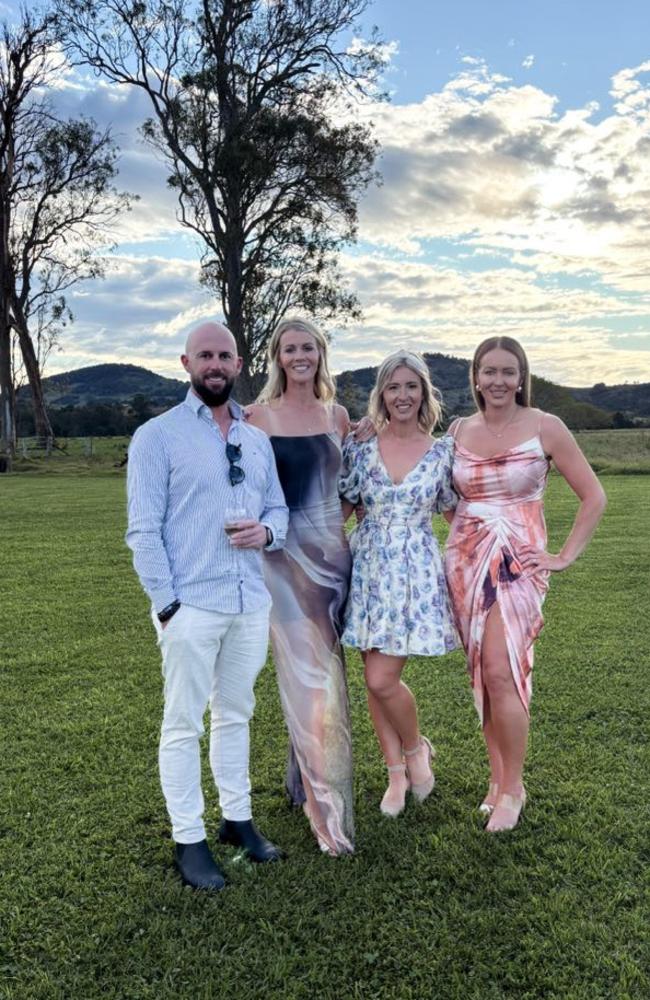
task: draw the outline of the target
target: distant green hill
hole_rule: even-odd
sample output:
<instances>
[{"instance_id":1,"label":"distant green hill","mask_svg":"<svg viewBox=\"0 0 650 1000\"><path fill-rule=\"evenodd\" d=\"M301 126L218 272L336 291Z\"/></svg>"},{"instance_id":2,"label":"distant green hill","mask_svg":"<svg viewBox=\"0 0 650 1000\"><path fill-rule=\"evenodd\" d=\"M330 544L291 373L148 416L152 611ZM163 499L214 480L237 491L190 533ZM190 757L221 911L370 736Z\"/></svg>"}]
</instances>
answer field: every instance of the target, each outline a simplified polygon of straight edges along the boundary
<instances>
[{"instance_id":1,"label":"distant green hill","mask_svg":"<svg viewBox=\"0 0 650 1000\"><path fill-rule=\"evenodd\" d=\"M155 410L163 409L183 399L187 391L188 381L163 377L137 365L112 363L92 366L48 377L44 381L46 400L50 408L85 407L100 404L128 404L136 397L148 401ZM563 387L533 375L533 404L560 416L572 429L608 428L612 426L613 414L622 415L629 419L650 417L650 383L616 386L596 385L589 389ZM473 407L468 378L469 361L438 353L424 354L434 383L442 393L446 418L471 412ZM376 374L376 367L368 367L345 372L337 376L338 397L355 419L364 414ZM26 403L30 394L26 388L21 390L20 399Z\"/></svg>"},{"instance_id":2,"label":"distant green hill","mask_svg":"<svg viewBox=\"0 0 650 1000\"><path fill-rule=\"evenodd\" d=\"M180 401L187 392L188 382L162 377L143 367L130 364L116 364L110 363L91 366L48 377L43 382L46 401L49 407L83 406L100 403L128 403L137 395L145 396L155 407ZM28 397L29 389L22 389L20 397Z\"/></svg>"},{"instance_id":3,"label":"distant green hill","mask_svg":"<svg viewBox=\"0 0 650 1000\"><path fill-rule=\"evenodd\" d=\"M533 404L557 415L573 429L585 429L608 428L612 426L612 414L588 402L577 401L570 390L533 375L532 380ZM447 421L456 415L463 415L473 412L474 405L469 386L469 361L437 353L427 354L423 355L427 363L433 383L441 392ZM337 377L338 397L354 418L360 417L366 410L368 397L375 380L376 368L366 368L353 371L347 371Z\"/></svg>"},{"instance_id":4,"label":"distant green hill","mask_svg":"<svg viewBox=\"0 0 650 1000\"><path fill-rule=\"evenodd\" d=\"M650 382L643 383L630 383L608 386L603 383L599 383L589 388L569 388L569 392L578 400L590 403L605 410L613 412L617 411L631 417L650 417Z\"/></svg>"}]
</instances>

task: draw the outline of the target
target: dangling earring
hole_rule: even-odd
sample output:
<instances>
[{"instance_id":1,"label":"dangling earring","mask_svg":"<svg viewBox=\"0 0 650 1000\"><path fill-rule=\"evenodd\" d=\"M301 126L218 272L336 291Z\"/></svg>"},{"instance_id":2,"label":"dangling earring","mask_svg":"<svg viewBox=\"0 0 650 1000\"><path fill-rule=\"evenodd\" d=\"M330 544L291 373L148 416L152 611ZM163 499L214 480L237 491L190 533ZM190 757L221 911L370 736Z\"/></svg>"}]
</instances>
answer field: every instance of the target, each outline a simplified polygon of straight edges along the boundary
<instances>
[{"instance_id":1,"label":"dangling earring","mask_svg":"<svg viewBox=\"0 0 650 1000\"><path fill-rule=\"evenodd\" d=\"M476 384L475 388L477 392L479 392L481 391L479 386L480 385Z\"/></svg>"}]
</instances>

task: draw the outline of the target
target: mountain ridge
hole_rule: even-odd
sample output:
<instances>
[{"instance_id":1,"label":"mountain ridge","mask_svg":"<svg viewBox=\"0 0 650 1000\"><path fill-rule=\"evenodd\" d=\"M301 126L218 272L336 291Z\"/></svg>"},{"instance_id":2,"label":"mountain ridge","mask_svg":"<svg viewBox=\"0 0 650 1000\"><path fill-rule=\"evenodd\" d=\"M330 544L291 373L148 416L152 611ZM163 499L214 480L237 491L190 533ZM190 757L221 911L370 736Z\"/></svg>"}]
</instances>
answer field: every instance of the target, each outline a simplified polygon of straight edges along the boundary
<instances>
[{"instance_id":1,"label":"mountain ridge","mask_svg":"<svg viewBox=\"0 0 650 1000\"><path fill-rule=\"evenodd\" d=\"M75 369L47 377L42 381L47 405L55 410L100 405L130 405L135 397L146 399L158 412L182 400L187 392L189 382L159 375L142 366L112 362ZM607 386L601 382L589 388L560 386L533 374L533 404L558 415L573 428L617 426L615 416L623 420L644 422L650 418L650 382ZM473 405L468 378L469 361L454 356L437 353L424 353L434 383L441 392L447 417L472 412ZM376 376L376 367L342 371L336 378L338 399L356 419L365 412L368 397ZM25 386L19 393L19 401L27 402L30 390Z\"/></svg>"}]
</instances>

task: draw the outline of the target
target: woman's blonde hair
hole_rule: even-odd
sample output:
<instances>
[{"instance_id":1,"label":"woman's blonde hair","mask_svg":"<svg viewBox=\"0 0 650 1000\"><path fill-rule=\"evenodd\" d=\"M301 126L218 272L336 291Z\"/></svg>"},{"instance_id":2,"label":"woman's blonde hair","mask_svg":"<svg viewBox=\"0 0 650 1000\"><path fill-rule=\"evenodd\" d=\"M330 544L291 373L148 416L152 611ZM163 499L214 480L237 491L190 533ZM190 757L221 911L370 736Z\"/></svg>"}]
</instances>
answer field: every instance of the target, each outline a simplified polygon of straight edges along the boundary
<instances>
[{"instance_id":1,"label":"woman's blonde hair","mask_svg":"<svg viewBox=\"0 0 650 1000\"><path fill-rule=\"evenodd\" d=\"M405 350L400 350L391 354L383 361L378 370L375 384L369 399L368 413L378 430L390 421L383 397L384 389L397 368L404 366L411 370L419 377L422 388L422 399L418 412L418 427L426 433L430 433L440 421L442 414L442 406L439 391L432 385L427 365L419 354Z\"/></svg>"},{"instance_id":2,"label":"woman's blonde hair","mask_svg":"<svg viewBox=\"0 0 650 1000\"><path fill-rule=\"evenodd\" d=\"M521 389L515 393L515 402L521 406L531 407L531 380L529 364L525 351L519 342L513 338L506 336L493 336L481 342L475 351L470 370L470 387L476 406L481 411L485 410L485 401L481 392L477 387L479 370L482 359L490 350L501 349L510 353L516 357L519 366Z\"/></svg>"},{"instance_id":3,"label":"woman's blonde hair","mask_svg":"<svg viewBox=\"0 0 650 1000\"><path fill-rule=\"evenodd\" d=\"M268 362L268 375L266 383L257 398L259 403L267 403L282 396L286 388L286 376L279 363L279 358L282 335L289 330L293 330L306 333L312 336L317 343L319 360L314 379L314 395L323 402L328 403L334 400L336 391L335 382L329 370L327 351L327 341L324 335L316 325L301 316L289 316L282 319L276 326L270 338L267 350Z\"/></svg>"}]
</instances>

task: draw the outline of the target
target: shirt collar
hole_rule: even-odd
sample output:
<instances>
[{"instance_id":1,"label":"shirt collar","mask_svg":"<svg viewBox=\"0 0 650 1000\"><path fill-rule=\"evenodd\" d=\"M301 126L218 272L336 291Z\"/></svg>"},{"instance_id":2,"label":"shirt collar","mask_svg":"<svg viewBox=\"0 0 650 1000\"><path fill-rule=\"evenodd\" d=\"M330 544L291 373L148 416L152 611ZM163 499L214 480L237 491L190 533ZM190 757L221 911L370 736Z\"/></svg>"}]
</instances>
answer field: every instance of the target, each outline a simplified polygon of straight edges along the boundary
<instances>
[{"instance_id":1,"label":"shirt collar","mask_svg":"<svg viewBox=\"0 0 650 1000\"><path fill-rule=\"evenodd\" d=\"M190 386L184 401L197 416L200 416L202 410L206 410L212 420L211 410L198 396ZM238 421L243 419L243 412L241 407L232 397L228 402L229 411L233 419Z\"/></svg>"}]
</instances>

